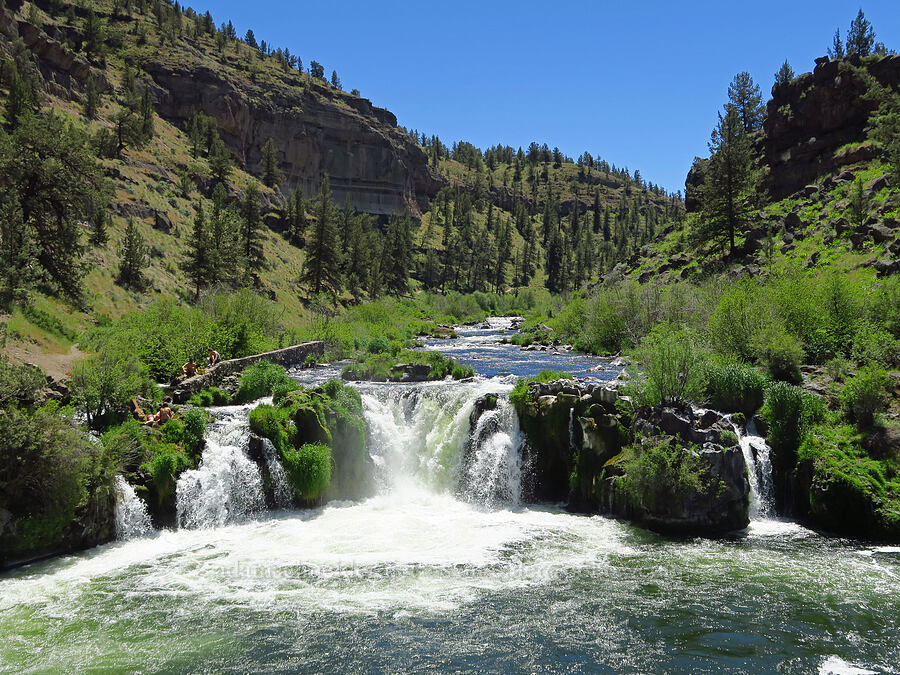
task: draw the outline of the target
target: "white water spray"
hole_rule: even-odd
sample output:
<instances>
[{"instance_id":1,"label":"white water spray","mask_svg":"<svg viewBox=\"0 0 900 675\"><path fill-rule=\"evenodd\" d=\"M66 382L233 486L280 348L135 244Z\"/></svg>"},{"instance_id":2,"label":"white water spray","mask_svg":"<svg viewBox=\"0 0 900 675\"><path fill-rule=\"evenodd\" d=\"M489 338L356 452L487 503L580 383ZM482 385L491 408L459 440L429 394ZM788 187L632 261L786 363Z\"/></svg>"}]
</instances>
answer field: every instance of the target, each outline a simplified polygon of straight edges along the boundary
<instances>
[{"instance_id":1,"label":"white water spray","mask_svg":"<svg viewBox=\"0 0 900 675\"><path fill-rule=\"evenodd\" d=\"M133 487L120 475L115 475L113 485L116 498L115 511L115 526L117 539L124 540L145 535L153 530L151 520L144 503L137 495Z\"/></svg>"},{"instance_id":2,"label":"white water spray","mask_svg":"<svg viewBox=\"0 0 900 675\"><path fill-rule=\"evenodd\" d=\"M481 503L517 503L520 495L521 469L518 455L519 435L517 419L507 399L499 396L496 409L482 413L474 431L470 429L470 419L478 399L486 394L510 391L510 385L497 380L483 380L471 384L449 383L431 383L414 386L386 385L366 387L362 396L364 413L368 429L369 452L378 471L377 482L382 492L424 488L437 493L461 492L464 498Z\"/></svg>"},{"instance_id":3,"label":"white water spray","mask_svg":"<svg viewBox=\"0 0 900 675\"><path fill-rule=\"evenodd\" d=\"M746 431L736 424L733 425L747 466L751 493L750 518L767 518L771 515L773 508L773 487L772 470L770 458L770 449L764 438L758 434L754 423L751 419L747 424Z\"/></svg>"},{"instance_id":4,"label":"white water spray","mask_svg":"<svg viewBox=\"0 0 900 675\"><path fill-rule=\"evenodd\" d=\"M179 479L176 491L178 525L184 528L199 528L216 527L250 517L264 510L265 504L262 479L258 467L246 454L249 437L248 415L255 404L244 406L222 408L217 411L222 417L210 428L199 468L184 472Z\"/></svg>"}]
</instances>

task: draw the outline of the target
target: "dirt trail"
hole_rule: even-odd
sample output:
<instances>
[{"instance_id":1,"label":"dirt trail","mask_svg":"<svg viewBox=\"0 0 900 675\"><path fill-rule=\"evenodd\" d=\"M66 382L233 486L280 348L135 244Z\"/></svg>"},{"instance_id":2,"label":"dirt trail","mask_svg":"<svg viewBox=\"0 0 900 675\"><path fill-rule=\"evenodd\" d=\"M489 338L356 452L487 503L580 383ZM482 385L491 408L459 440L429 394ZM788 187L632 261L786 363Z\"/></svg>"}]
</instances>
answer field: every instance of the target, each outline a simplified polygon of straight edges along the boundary
<instances>
[{"instance_id":1,"label":"dirt trail","mask_svg":"<svg viewBox=\"0 0 900 675\"><path fill-rule=\"evenodd\" d=\"M73 345L67 353L51 353L43 351L38 345L15 341L9 341L4 351L12 362L17 364L32 363L38 366L47 374L52 376L56 379L67 379L66 373L70 371L75 362L86 356L86 354Z\"/></svg>"}]
</instances>

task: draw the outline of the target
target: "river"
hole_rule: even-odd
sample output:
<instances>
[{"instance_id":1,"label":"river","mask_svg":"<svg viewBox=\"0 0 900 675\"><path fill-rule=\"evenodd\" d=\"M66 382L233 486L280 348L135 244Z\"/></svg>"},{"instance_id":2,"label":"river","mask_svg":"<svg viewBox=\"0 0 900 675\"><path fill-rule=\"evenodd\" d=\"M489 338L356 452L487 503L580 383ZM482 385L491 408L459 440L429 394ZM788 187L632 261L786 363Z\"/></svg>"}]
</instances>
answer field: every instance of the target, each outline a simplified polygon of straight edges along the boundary
<instances>
[{"instance_id":1,"label":"river","mask_svg":"<svg viewBox=\"0 0 900 675\"><path fill-rule=\"evenodd\" d=\"M259 482L245 456L247 405L218 409L201 468L179 482L179 529L152 532L127 486L120 486L120 542L29 566L0 575L0 671L60 671L393 672L687 672L878 673L900 671L900 549L865 545L820 536L792 522L769 518L758 508L748 530L720 540L667 538L607 517L569 514L557 507L521 504L518 426L503 396L465 468L461 461L472 403L483 393L509 393L515 377L549 367L600 380L614 377L617 370L601 359L566 353L528 352L495 343L509 323L493 319L489 328L462 328L459 341L427 340L426 348L442 350L475 367L480 376L466 383L357 384L362 394L375 473L375 496L360 502L333 502L311 511L263 511ZM332 369L298 374L307 383L331 376Z\"/></svg>"}]
</instances>

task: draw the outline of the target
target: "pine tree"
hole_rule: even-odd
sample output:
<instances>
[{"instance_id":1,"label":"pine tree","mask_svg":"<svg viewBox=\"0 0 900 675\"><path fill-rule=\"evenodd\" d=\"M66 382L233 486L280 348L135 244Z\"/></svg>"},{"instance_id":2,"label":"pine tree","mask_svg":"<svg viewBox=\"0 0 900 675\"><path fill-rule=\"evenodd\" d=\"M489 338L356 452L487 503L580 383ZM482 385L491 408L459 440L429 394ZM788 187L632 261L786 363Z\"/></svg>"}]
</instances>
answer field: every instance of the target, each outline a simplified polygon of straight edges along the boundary
<instances>
[{"instance_id":1,"label":"pine tree","mask_svg":"<svg viewBox=\"0 0 900 675\"><path fill-rule=\"evenodd\" d=\"M305 234L307 228L306 205L302 189L298 186L292 193L288 200L287 215L287 221L289 236L292 243L299 245Z\"/></svg>"},{"instance_id":2,"label":"pine tree","mask_svg":"<svg viewBox=\"0 0 900 675\"><path fill-rule=\"evenodd\" d=\"M85 96L83 110L85 117L90 120L96 120L101 102L101 96L93 77L89 77L85 89Z\"/></svg>"},{"instance_id":3,"label":"pine tree","mask_svg":"<svg viewBox=\"0 0 900 675\"><path fill-rule=\"evenodd\" d=\"M728 94L730 103L734 105L740 118L744 132L748 133L761 128L764 115L764 108L759 87L755 85L749 73L745 71L737 74L729 85Z\"/></svg>"},{"instance_id":4,"label":"pine tree","mask_svg":"<svg viewBox=\"0 0 900 675\"><path fill-rule=\"evenodd\" d=\"M282 181L283 175L279 167L278 154L274 140L270 137L262 147L263 183L269 187L274 187Z\"/></svg>"},{"instance_id":5,"label":"pine tree","mask_svg":"<svg viewBox=\"0 0 900 675\"><path fill-rule=\"evenodd\" d=\"M394 295L405 295L409 289L409 271L412 266L412 244L411 223L408 216L393 215L390 219L384 245L382 268L383 283L386 291Z\"/></svg>"},{"instance_id":6,"label":"pine tree","mask_svg":"<svg viewBox=\"0 0 900 675\"><path fill-rule=\"evenodd\" d=\"M302 273L299 282L305 285L316 295L327 290L335 295L341 288L341 260L338 235L336 229L332 199L328 176L323 177L316 210L316 220L313 226Z\"/></svg>"},{"instance_id":7,"label":"pine tree","mask_svg":"<svg viewBox=\"0 0 900 675\"><path fill-rule=\"evenodd\" d=\"M334 69L331 75L331 82L332 86L339 90L342 89L342 83Z\"/></svg>"},{"instance_id":8,"label":"pine tree","mask_svg":"<svg viewBox=\"0 0 900 675\"><path fill-rule=\"evenodd\" d=\"M215 136L211 145L209 152L208 160L211 173L214 179L220 183L226 183L233 167L231 156L224 143L216 131Z\"/></svg>"},{"instance_id":9,"label":"pine tree","mask_svg":"<svg viewBox=\"0 0 900 675\"><path fill-rule=\"evenodd\" d=\"M852 22L847 35L846 46L846 52L848 56L853 55L857 55L861 57L869 56L872 52L875 42L875 34L870 22L866 19L862 10L860 9L857 16Z\"/></svg>"},{"instance_id":10,"label":"pine tree","mask_svg":"<svg viewBox=\"0 0 900 675\"><path fill-rule=\"evenodd\" d=\"M703 214L700 234L713 240L728 243L730 254L735 252L735 234L743 229L751 206L754 176L752 168L752 152L749 138L744 131L737 108L731 103L725 105L725 115L719 114L719 123L712 133L709 145L711 155L705 182L702 190Z\"/></svg>"},{"instance_id":11,"label":"pine tree","mask_svg":"<svg viewBox=\"0 0 900 675\"><path fill-rule=\"evenodd\" d=\"M506 268L512 257L512 236L510 223L501 225L497 242L497 251L494 281L495 293L502 293L507 282L507 273Z\"/></svg>"},{"instance_id":12,"label":"pine tree","mask_svg":"<svg viewBox=\"0 0 900 675\"><path fill-rule=\"evenodd\" d=\"M3 190L0 194L0 297L5 303L25 299L28 291L38 278L37 270L34 264L38 251L29 229L24 222L21 206L16 193Z\"/></svg>"},{"instance_id":13,"label":"pine tree","mask_svg":"<svg viewBox=\"0 0 900 675\"><path fill-rule=\"evenodd\" d=\"M103 52L105 39L104 32L104 28L101 21L94 12L93 8L89 8L87 16L85 20L83 48L89 59L101 56Z\"/></svg>"},{"instance_id":14,"label":"pine tree","mask_svg":"<svg viewBox=\"0 0 900 675\"><path fill-rule=\"evenodd\" d=\"M202 287L210 281L211 273L211 265L210 252L212 248L205 217L202 200L197 205L193 229L189 245L188 255L182 267L195 286L195 298L198 298Z\"/></svg>"},{"instance_id":15,"label":"pine tree","mask_svg":"<svg viewBox=\"0 0 900 675\"><path fill-rule=\"evenodd\" d=\"M840 30L837 28L834 34L832 46L827 50L827 54L830 59L835 60L844 58L845 54L844 47L840 35Z\"/></svg>"},{"instance_id":16,"label":"pine tree","mask_svg":"<svg viewBox=\"0 0 900 675\"><path fill-rule=\"evenodd\" d=\"M601 227L601 220L600 191L598 187L595 190L593 208L593 219L592 228L594 234L599 234Z\"/></svg>"},{"instance_id":17,"label":"pine tree","mask_svg":"<svg viewBox=\"0 0 900 675\"><path fill-rule=\"evenodd\" d=\"M154 117L154 111L152 95L149 88L145 88L143 91L140 104L140 134L144 143L148 142L155 136Z\"/></svg>"},{"instance_id":18,"label":"pine tree","mask_svg":"<svg viewBox=\"0 0 900 675\"><path fill-rule=\"evenodd\" d=\"M144 270L148 261L147 249L144 238L138 229L133 218L129 218L120 252L119 279L121 284L140 290L144 285Z\"/></svg>"},{"instance_id":19,"label":"pine tree","mask_svg":"<svg viewBox=\"0 0 900 675\"><path fill-rule=\"evenodd\" d=\"M248 186L245 198L241 205L243 250L246 278L258 281L258 272L263 268L264 258L262 239L259 190L255 183L251 182Z\"/></svg>"},{"instance_id":20,"label":"pine tree","mask_svg":"<svg viewBox=\"0 0 900 675\"><path fill-rule=\"evenodd\" d=\"M789 83L795 76L795 74L792 68L789 64L786 59L775 76L775 87Z\"/></svg>"},{"instance_id":21,"label":"pine tree","mask_svg":"<svg viewBox=\"0 0 900 675\"><path fill-rule=\"evenodd\" d=\"M237 227L233 212L227 205L227 194L223 185L219 182L214 189L212 197L213 207L209 222L209 283L213 284L238 278L239 274L240 251L238 245L236 233Z\"/></svg>"}]
</instances>

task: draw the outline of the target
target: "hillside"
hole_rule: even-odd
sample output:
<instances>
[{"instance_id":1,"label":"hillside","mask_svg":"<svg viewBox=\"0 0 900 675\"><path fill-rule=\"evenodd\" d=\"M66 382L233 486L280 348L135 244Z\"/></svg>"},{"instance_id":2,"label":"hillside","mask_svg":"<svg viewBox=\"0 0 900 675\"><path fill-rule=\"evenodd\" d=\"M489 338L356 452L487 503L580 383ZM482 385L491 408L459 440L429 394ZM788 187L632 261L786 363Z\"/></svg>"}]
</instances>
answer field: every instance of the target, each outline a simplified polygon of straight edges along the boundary
<instances>
[{"instance_id":1,"label":"hillside","mask_svg":"<svg viewBox=\"0 0 900 675\"><path fill-rule=\"evenodd\" d=\"M730 254L700 233L705 217L701 194L709 160L697 158L686 180L686 204L688 215L684 225L630 259L623 271L644 281L681 278L697 280L724 274L732 278L763 275L796 266L808 269L874 269L880 276L900 272L900 187L888 146L879 136L879 124L897 114L897 91L900 86L900 55L873 56L829 60L826 56L816 60L815 70L774 85L761 128L753 134L756 187L737 238L737 248Z\"/></svg>"},{"instance_id":2,"label":"hillside","mask_svg":"<svg viewBox=\"0 0 900 675\"><path fill-rule=\"evenodd\" d=\"M307 67L291 52L238 38L230 24L161 2L60 2L10 2L0 13L0 47L8 62L2 90L7 107L14 88L24 82L34 89L26 107L59 115L87 139L107 180L104 204L87 210L78 229L87 270L79 298L68 298L46 282L30 290L28 303L6 302L10 350L19 360L33 360L59 376L77 353L74 343L85 328L164 297L193 301L196 285L187 271L198 205L211 215L216 184L225 189L224 213L235 242L245 236L244 210L249 189L254 185L261 228L254 226L254 261L238 254L225 274L207 274L200 287L250 285L279 304L289 326L304 320L313 291L298 282L314 235L322 177L328 175L332 192L327 215L341 248L332 299L346 304L380 295L432 288L466 291L549 285L555 292L575 288L655 237L681 214L680 200L628 171L585 154L576 162L535 144L525 152L497 146L483 152L462 141L451 149L398 127L393 114L325 79L321 66L312 60ZM146 246L137 283L123 283L121 270L129 220ZM546 274L552 231L558 231L554 279ZM479 243L481 260L455 260L454 252ZM589 222L595 242L574 242L578 222ZM489 221L516 224L507 237L485 228ZM410 226L389 228L390 215L409 215ZM445 214L460 202L445 238ZM136 120L149 127L148 134L134 132ZM452 267L454 283L444 280Z\"/></svg>"}]
</instances>

